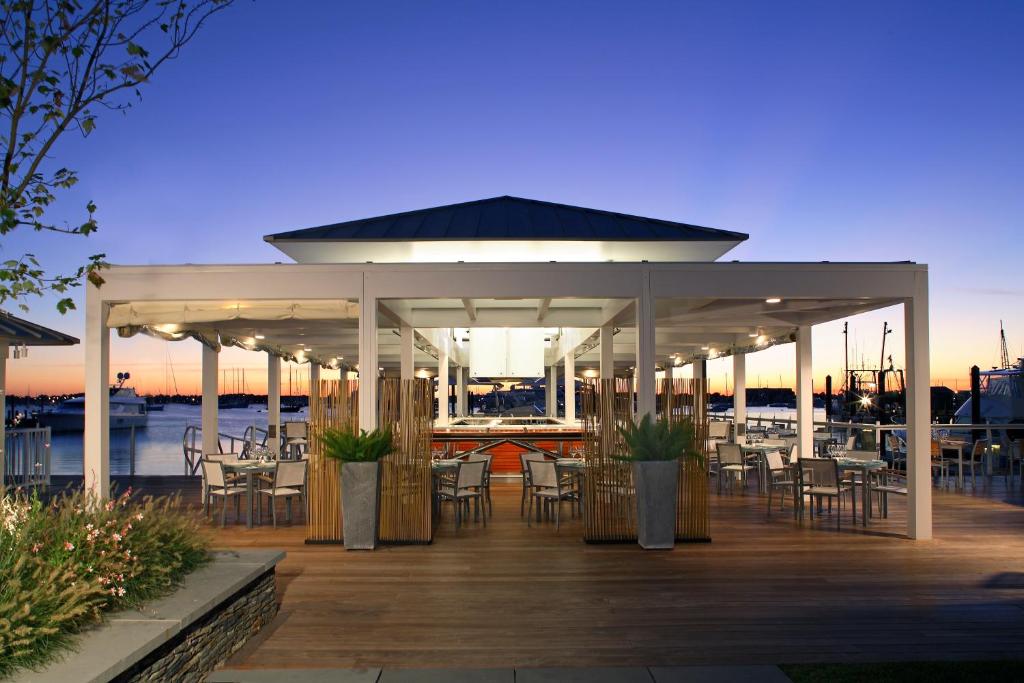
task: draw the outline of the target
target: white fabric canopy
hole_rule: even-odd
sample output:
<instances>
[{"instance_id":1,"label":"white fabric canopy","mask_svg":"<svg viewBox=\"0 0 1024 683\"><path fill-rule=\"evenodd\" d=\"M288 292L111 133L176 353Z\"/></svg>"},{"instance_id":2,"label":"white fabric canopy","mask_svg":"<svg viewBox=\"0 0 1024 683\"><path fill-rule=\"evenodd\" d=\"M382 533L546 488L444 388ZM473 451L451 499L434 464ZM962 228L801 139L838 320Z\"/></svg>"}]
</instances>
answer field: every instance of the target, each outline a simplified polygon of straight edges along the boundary
<instances>
[{"instance_id":1,"label":"white fabric canopy","mask_svg":"<svg viewBox=\"0 0 1024 683\"><path fill-rule=\"evenodd\" d=\"M338 320L358 318L358 304L342 300L301 300L297 301L238 301L228 302L206 301L181 301L135 302L111 305L106 326L113 328L132 326L165 326L167 332L175 331L172 326L186 326L197 323L205 324L228 321L245 320L263 321L286 320Z\"/></svg>"}]
</instances>

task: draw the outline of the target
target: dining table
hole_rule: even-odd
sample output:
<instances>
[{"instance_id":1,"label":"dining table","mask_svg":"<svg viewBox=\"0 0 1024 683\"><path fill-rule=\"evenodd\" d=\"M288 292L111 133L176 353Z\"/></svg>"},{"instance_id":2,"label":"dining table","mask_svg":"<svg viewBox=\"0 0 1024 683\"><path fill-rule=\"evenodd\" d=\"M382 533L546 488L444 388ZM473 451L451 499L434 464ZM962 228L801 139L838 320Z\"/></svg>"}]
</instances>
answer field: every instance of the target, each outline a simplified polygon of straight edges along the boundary
<instances>
[{"instance_id":1,"label":"dining table","mask_svg":"<svg viewBox=\"0 0 1024 683\"><path fill-rule=\"evenodd\" d=\"M273 461L247 460L223 461L223 467L226 473L245 477L245 482L247 503L247 513L246 522L247 528L253 528L254 510L254 484L257 476L263 474L273 475L277 467L277 463Z\"/></svg>"},{"instance_id":2,"label":"dining table","mask_svg":"<svg viewBox=\"0 0 1024 683\"><path fill-rule=\"evenodd\" d=\"M870 477L872 472L886 469L889 465L884 460L876 459L861 459L845 456L834 458L841 472L851 471L861 473L861 483L862 525L866 527L870 516Z\"/></svg>"}]
</instances>

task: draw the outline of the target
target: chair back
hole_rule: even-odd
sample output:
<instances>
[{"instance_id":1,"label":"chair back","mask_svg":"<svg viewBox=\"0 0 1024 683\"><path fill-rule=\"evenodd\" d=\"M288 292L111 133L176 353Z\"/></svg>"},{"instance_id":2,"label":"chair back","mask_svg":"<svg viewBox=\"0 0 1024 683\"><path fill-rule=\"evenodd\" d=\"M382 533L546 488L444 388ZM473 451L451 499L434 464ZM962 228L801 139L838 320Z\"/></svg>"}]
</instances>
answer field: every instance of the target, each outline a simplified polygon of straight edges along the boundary
<instances>
[{"instance_id":1,"label":"chair back","mask_svg":"<svg viewBox=\"0 0 1024 683\"><path fill-rule=\"evenodd\" d=\"M741 447L737 444L723 443L717 443L718 456L720 465L743 465L743 456Z\"/></svg>"},{"instance_id":2,"label":"chair back","mask_svg":"<svg viewBox=\"0 0 1024 683\"><path fill-rule=\"evenodd\" d=\"M279 461L275 471L275 488L291 488L304 486L306 482L306 473L307 461L303 460L297 460L293 461Z\"/></svg>"},{"instance_id":3,"label":"chair back","mask_svg":"<svg viewBox=\"0 0 1024 683\"><path fill-rule=\"evenodd\" d=\"M708 426L708 439L728 439L730 432L731 423L727 421L711 421Z\"/></svg>"},{"instance_id":4,"label":"chair back","mask_svg":"<svg viewBox=\"0 0 1024 683\"><path fill-rule=\"evenodd\" d=\"M537 487L558 488L558 482L557 471L555 463L545 460L528 460L527 463L529 469L531 485Z\"/></svg>"},{"instance_id":5,"label":"chair back","mask_svg":"<svg viewBox=\"0 0 1024 683\"><path fill-rule=\"evenodd\" d=\"M800 458L799 463L805 482L816 486L831 487L837 487L839 479L838 468L838 464L834 459L812 458Z\"/></svg>"},{"instance_id":6,"label":"chair back","mask_svg":"<svg viewBox=\"0 0 1024 683\"><path fill-rule=\"evenodd\" d=\"M307 423L303 421L290 421L284 423L286 438L307 438Z\"/></svg>"},{"instance_id":7,"label":"chair back","mask_svg":"<svg viewBox=\"0 0 1024 683\"><path fill-rule=\"evenodd\" d=\"M205 458L202 461L202 469L208 486L220 488L225 488L225 479L223 465L222 461Z\"/></svg>"},{"instance_id":8,"label":"chair back","mask_svg":"<svg viewBox=\"0 0 1024 683\"><path fill-rule=\"evenodd\" d=\"M845 447L847 451L851 451L855 449L856 439L856 435L852 434L847 437Z\"/></svg>"},{"instance_id":9,"label":"chair back","mask_svg":"<svg viewBox=\"0 0 1024 683\"><path fill-rule=\"evenodd\" d=\"M785 465L781 451L766 451L766 460L768 468L773 472L784 470Z\"/></svg>"},{"instance_id":10,"label":"chair back","mask_svg":"<svg viewBox=\"0 0 1024 683\"><path fill-rule=\"evenodd\" d=\"M988 447L988 441L984 439L975 440L971 453L971 460L981 460L987 451Z\"/></svg>"},{"instance_id":11,"label":"chair back","mask_svg":"<svg viewBox=\"0 0 1024 683\"><path fill-rule=\"evenodd\" d=\"M479 487L483 486L484 474L487 463L484 459L473 459L460 462L458 466L457 483L457 488L460 489Z\"/></svg>"},{"instance_id":12,"label":"chair back","mask_svg":"<svg viewBox=\"0 0 1024 683\"><path fill-rule=\"evenodd\" d=\"M535 452L529 451L520 453L521 470L523 475L529 475L528 463L532 461L535 462L542 462L548 460L543 454Z\"/></svg>"}]
</instances>

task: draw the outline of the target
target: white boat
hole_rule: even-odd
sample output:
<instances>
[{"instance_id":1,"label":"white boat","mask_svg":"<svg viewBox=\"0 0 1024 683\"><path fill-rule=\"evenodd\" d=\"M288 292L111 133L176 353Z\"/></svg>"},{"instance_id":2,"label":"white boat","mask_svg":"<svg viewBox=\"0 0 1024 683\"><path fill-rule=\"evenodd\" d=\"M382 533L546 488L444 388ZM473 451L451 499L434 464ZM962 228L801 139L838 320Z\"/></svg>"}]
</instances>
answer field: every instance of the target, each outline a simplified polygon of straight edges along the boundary
<instances>
[{"instance_id":1,"label":"white boat","mask_svg":"<svg viewBox=\"0 0 1024 683\"><path fill-rule=\"evenodd\" d=\"M128 378L127 373L123 378L119 373L119 383L110 389L109 409L110 429L144 428L148 420L148 412L146 400L138 395L133 387L123 387L124 380ZM84 431L85 397L68 398L51 411L41 413L38 417L40 426L49 426L53 432L79 432Z\"/></svg>"},{"instance_id":2,"label":"white boat","mask_svg":"<svg viewBox=\"0 0 1024 683\"><path fill-rule=\"evenodd\" d=\"M1017 365L980 372L980 414L982 421L994 424L1019 423L1024 421L1024 359L1018 359ZM972 402L969 398L956 412L954 422L961 423L971 423Z\"/></svg>"}]
</instances>

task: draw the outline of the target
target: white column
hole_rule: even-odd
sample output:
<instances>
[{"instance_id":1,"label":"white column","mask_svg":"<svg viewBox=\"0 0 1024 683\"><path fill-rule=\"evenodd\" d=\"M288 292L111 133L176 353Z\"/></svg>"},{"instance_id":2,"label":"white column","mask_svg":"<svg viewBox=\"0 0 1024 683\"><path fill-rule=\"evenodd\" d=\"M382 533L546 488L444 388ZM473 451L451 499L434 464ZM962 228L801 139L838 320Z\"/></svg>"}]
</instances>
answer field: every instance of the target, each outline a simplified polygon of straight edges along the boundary
<instances>
[{"instance_id":1,"label":"white column","mask_svg":"<svg viewBox=\"0 0 1024 683\"><path fill-rule=\"evenodd\" d=\"M101 498L109 497L110 490L109 471L109 364L110 332L105 323L107 306L103 303L99 290L91 285L86 285L85 382L85 406L83 448L83 468L85 489Z\"/></svg>"},{"instance_id":2,"label":"white column","mask_svg":"<svg viewBox=\"0 0 1024 683\"><path fill-rule=\"evenodd\" d=\"M459 368L463 378L461 397L463 408L462 416L468 416L470 413L469 386L470 382L470 371L468 367Z\"/></svg>"},{"instance_id":3,"label":"white column","mask_svg":"<svg viewBox=\"0 0 1024 683\"><path fill-rule=\"evenodd\" d=\"M746 406L746 354L736 352L733 356L733 390L735 435L740 436L745 434L746 417L747 413Z\"/></svg>"},{"instance_id":4,"label":"white column","mask_svg":"<svg viewBox=\"0 0 1024 683\"><path fill-rule=\"evenodd\" d=\"M574 349L570 349L564 357L564 387L563 391L564 395L565 411L564 420L570 424L576 422L576 414L575 410L576 402L575 395L576 397L575 362Z\"/></svg>"},{"instance_id":5,"label":"white column","mask_svg":"<svg viewBox=\"0 0 1024 683\"><path fill-rule=\"evenodd\" d=\"M653 420L656 416L655 359L655 331L654 304L650 286L650 272L644 271L641 294L637 300L636 331L636 389L637 393L636 408L636 418L641 420L644 415L650 415Z\"/></svg>"},{"instance_id":6,"label":"white column","mask_svg":"<svg viewBox=\"0 0 1024 683\"><path fill-rule=\"evenodd\" d=\"M796 394L797 416L798 451L799 457L809 458L814 456L813 431L813 402L812 327L808 325L800 325L798 329L795 346L796 364Z\"/></svg>"},{"instance_id":7,"label":"white column","mask_svg":"<svg viewBox=\"0 0 1024 683\"><path fill-rule=\"evenodd\" d=\"M367 289L364 277L362 294L360 301L359 336L359 379L358 390L359 412L359 428L371 431L377 427L378 363L377 300Z\"/></svg>"},{"instance_id":8,"label":"white column","mask_svg":"<svg viewBox=\"0 0 1024 683\"><path fill-rule=\"evenodd\" d=\"M466 375L466 368L459 366L455 368L456 376L456 416L463 417L466 415Z\"/></svg>"},{"instance_id":9,"label":"white column","mask_svg":"<svg viewBox=\"0 0 1024 683\"><path fill-rule=\"evenodd\" d=\"M706 360L701 359L693 361L692 366L692 374L694 380L701 380L706 379Z\"/></svg>"},{"instance_id":10,"label":"white column","mask_svg":"<svg viewBox=\"0 0 1024 683\"><path fill-rule=\"evenodd\" d=\"M558 371L557 364L553 363L548 369L547 375L545 404L546 414L547 417L557 417L557 385Z\"/></svg>"},{"instance_id":11,"label":"white column","mask_svg":"<svg viewBox=\"0 0 1024 683\"><path fill-rule=\"evenodd\" d=\"M9 344L6 342L0 342L0 497L6 492L5 483L5 456L6 434L6 367L9 350Z\"/></svg>"},{"instance_id":12,"label":"white column","mask_svg":"<svg viewBox=\"0 0 1024 683\"><path fill-rule=\"evenodd\" d=\"M413 379L415 371L414 366L414 329L410 326L402 325L400 328L400 378L404 380Z\"/></svg>"},{"instance_id":13,"label":"white column","mask_svg":"<svg viewBox=\"0 0 1024 683\"><path fill-rule=\"evenodd\" d=\"M318 391L319 393L320 372L321 368L319 364L314 362L310 362L309 367L309 390L310 398L315 395L319 396Z\"/></svg>"},{"instance_id":14,"label":"white column","mask_svg":"<svg viewBox=\"0 0 1024 683\"><path fill-rule=\"evenodd\" d=\"M908 508L907 535L913 539L926 540L932 538L932 517L930 403L930 380L928 290L927 273L917 273L914 297L904 303L905 329L905 348L907 373L906 394Z\"/></svg>"},{"instance_id":15,"label":"white column","mask_svg":"<svg viewBox=\"0 0 1024 683\"><path fill-rule=\"evenodd\" d=\"M218 352L202 343L202 366L201 370L202 386L201 424L202 430L202 451L204 456L219 453L218 436L219 429L218 400L218 371L219 357Z\"/></svg>"},{"instance_id":16,"label":"white column","mask_svg":"<svg viewBox=\"0 0 1024 683\"><path fill-rule=\"evenodd\" d=\"M613 325L605 325L600 328L599 335L600 369L600 379L614 379L614 358Z\"/></svg>"},{"instance_id":17,"label":"white column","mask_svg":"<svg viewBox=\"0 0 1024 683\"><path fill-rule=\"evenodd\" d=\"M438 371L436 397L438 404L438 411L437 424L443 426L449 424L449 352L446 344L442 344L438 351Z\"/></svg>"},{"instance_id":18,"label":"white column","mask_svg":"<svg viewBox=\"0 0 1024 683\"><path fill-rule=\"evenodd\" d=\"M276 458L280 453L281 436L279 432L281 421L281 358L275 354L267 353L267 395L268 447Z\"/></svg>"}]
</instances>

